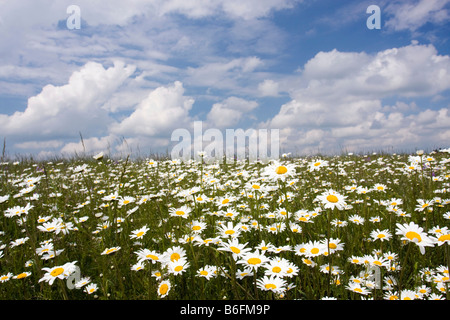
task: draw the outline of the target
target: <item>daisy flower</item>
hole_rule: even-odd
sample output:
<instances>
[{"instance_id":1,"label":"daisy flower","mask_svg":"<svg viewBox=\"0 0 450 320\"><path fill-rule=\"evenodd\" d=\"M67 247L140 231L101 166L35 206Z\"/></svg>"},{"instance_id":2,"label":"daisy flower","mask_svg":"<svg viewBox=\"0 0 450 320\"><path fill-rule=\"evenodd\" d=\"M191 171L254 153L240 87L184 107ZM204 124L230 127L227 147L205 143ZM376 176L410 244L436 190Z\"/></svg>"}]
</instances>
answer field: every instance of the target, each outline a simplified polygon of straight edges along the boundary
<instances>
[{"instance_id":1,"label":"daisy flower","mask_svg":"<svg viewBox=\"0 0 450 320\"><path fill-rule=\"evenodd\" d=\"M241 231L240 224L233 225L233 222L229 221L225 224L223 224L218 227L218 231L221 237L226 238L234 238L238 237Z\"/></svg>"},{"instance_id":2,"label":"daisy flower","mask_svg":"<svg viewBox=\"0 0 450 320\"><path fill-rule=\"evenodd\" d=\"M329 164L328 161L323 160L319 159L316 159L308 164L309 168L309 171L312 172L318 170L322 167L327 166Z\"/></svg>"},{"instance_id":3,"label":"daisy flower","mask_svg":"<svg viewBox=\"0 0 450 320\"><path fill-rule=\"evenodd\" d=\"M16 275L11 278L15 279L21 279L29 277L31 274L31 272L23 272L21 273Z\"/></svg>"},{"instance_id":4,"label":"daisy flower","mask_svg":"<svg viewBox=\"0 0 450 320\"><path fill-rule=\"evenodd\" d=\"M184 205L179 208L170 208L169 211L170 216L177 217L188 218L189 214L190 214L191 210L188 206Z\"/></svg>"},{"instance_id":5,"label":"daisy flower","mask_svg":"<svg viewBox=\"0 0 450 320\"><path fill-rule=\"evenodd\" d=\"M162 261L167 263L168 262L174 262L180 259L184 259L186 256L186 250L179 246L175 246L175 247L168 248L164 253L162 257L161 258Z\"/></svg>"},{"instance_id":6,"label":"daisy flower","mask_svg":"<svg viewBox=\"0 0 450 320\"><path fill-rule=\"evenodd\" d=\"M157 292L159 297L162 298L166 297L169 294L171 287L170 281L166 280L162 280L164 281L161 281L158 287Z\"/></svg>"},{"instance_id":7,"label":"daisy flower","mask_svg":"<svg viewBox=\"0 0 450 320\"><path fill-rule=\"evenodd\" d=\"M381 230L377 229L372 231L371 230L370 237L371 237L373 241L379 240L383 242L391 239L392 235L388 229Z\"/></svg>"},{"instance_id":8,"label":"daisy flower","mask_svg":"<svg viewBox=\"0 0 450 320\"><path fill-rule=\"evenodd\" d=\"M365 219L364 218L356 214L351 216L347 219L351 222L355 223L356 225L360 225L364 224Z\"/></svg>"},{"instance_id":9,"label":"daisy flower","mask_svg":"<svg viewBox=\"0 0 450 320\"><path fill-rule=\"evenodd\" d=\"M108 248L104 250L101 254L102 255L108 255L118 251L122 248L120 247L110 247L112 248Z\"/></svg>"},{"instance_id":10,"label":"daisy flower","mask_svg":"<svg viewBox=\"0 0 450 320\"><path fill-rule=\"evenodd\" d=\"M54 281L58 278L59 279L67 279L74 271L75 273L76 268L75 263L78 261L73 261L75 262L70 262L60 266L56 266L52 268L49 268L45 267L41 269L47 272L38 282L46 281L49 285L52 285Z\"/></svg>"},{"instance_id":11,"label":"daisy flower","mask_svg":"<svg viewBox=\"0 0 450 320\"><path fill-rule=\"evenodd\" d=\"M133 271L137 271L144 270L145 266L144 264L144 260L139 260L137 263L131 266L131 270Z\"/></svg>"},{"instance_id":12,"label":"daisy flower","mask_svg":"<svg viewBox=\"0 0 450 320\"><path fill-rule=\"evenodd\" d=\"M319 256L325 253L327 249L328 248L324 246L324 244L318 241L310 241L304 245L304 255L309 258Z\"/></svg>"},{"instance_id":13,"label":"daisy flower","mask_svg":"<svg viewBox=\"0 0 450 320\"><path fill-rule=\"evenodd\" d=\"M367 295L371 292L366 288L361 285L361 284L353 282L350 282L346 287L346 289L351 290L349 291L355 292L362 295Z\"/></svg>"},{"instance_id":14,"label":"daisy flower","mask_svg":"<svg viewBox=\"0 0 450 320\"><path fill-rule=\"evenodd\" d=\"M208 280L209 280L217 275L215 272L217 268L214 266L208 265L206 265L198 270L196 276L205 278Z\"/></svg>"},{"instance_id":15,"label":"daisy flower","mask_svg":"<svg viewBox=\"0 0 450 320\"><path fill-rule=\"evenodd\" d=\"M252 248L246 248L247 243L243 244L239 243L239 239L233 238L225 242L220 242L218 250L231 252L232 254L233 259L236 260L244 254L252 250L250 249Z\"/></svg>"},{"instance_id":16,"label":"daisy flower","mask_svg":"<svg viewBox=\"0 0 450 320\"><path fill-rule=\"evenodd\" d=\"M327 190L329 191L326 191L319 196L317 196L315 201L320 201L324 206L324 208L328 208L332 209L336 208L340 210L341 210L345 209L346 205L345 198L346 200L347 196L343 196L337 192L331 189Z\"/></svg>"},{"instance_id":17,"label":"daisy flower","mask_svg":"<svg viewBox=\"0 0 450 320\"><path fill-rule=\"evenodd\" d=\"M279 277L274 275L273 275L269 277L265 275L262 279L258 279L257 282L257 287L262 290L266 291L270 291L280 294L278 293L283 293L286 291L287 281L286 281Z\"/></svg>"},{"instance_id":18,"label":"daisy flower","mask_svg":"<svg viewBox=\"0 0 450 320\"><path fill-rule=\"evenodd\" d=\"M97 291L98 289L98 288L97 284L93 283L92 284L88 284L85 288L84 290L87 294L91 294Z\"/></svg>"},{"instance_id":19,"label":"daisy flower","mask_svg":"<svg viewBox=\"0 0 450 320\"><path fill-rule=\"evenodd\" d=\"M269 179L276 180L286 180L287 178L291 178L295 173L295 165L293 164L283 164L279 162L276 161L265 167L265 171L264 171L263 175L268 176Z\"/></svg>"},{"instance_id":20,"label":"daisy flower","mask_svg":"<svg viewBox=\"0 0 450 320\"><path fill-rule=\"evenodd\" d=\"M265 266L265 265L269 260L269 258L267 257L257 249L253 252L248 252L242 255L241 259L237 261L237 264L244 264L245 267L250 267L254 269L256 271L260 267Z\"/></svg>"},{"instance_id":21,"label":"daisy flower","mask_svg":"<svg viewBox=\"0 0 450 320\"><path fill-rule=\"evenodd\" d=\"M143 238L143 237L149 230L150 229L146 226L142 227L142 228L132 231L132 234L130 236L131 239L139 239Z\"/></svg>"},{"instance_id":22,"label":"daisy flower","mask_svg":"<svg viewBox=\"0 0 450 320\"><path fill-rule=\"evenodd\" d=\"M0 277L0 282L5 283L3 282L9 281L12 276L13 278L13 274L10 272L8 272L8 273L1 276Z\"/></svg>"},{"instance_id":23,"label":"daisy flower","mask_svg":"<svg viewBox=\"0 0 450 320\"><path fill-rule=\"evenodd\" d=\"M415 243L419 248L421 253L425 255L425 247L429 246L430 247L434 246L434 242L423 230L423 228L413 222L408 223L410 224L401 224L397 223L396 235L400 235L402 240Z\"/></svg>"},{"instance_id":24,"label":"daisy flower","mask_svg":"<svg viewBox=\"0 0 450 320\"><path fill-rule=\"evenodd\" d=\"M427 200L419 199L417 200L418 204L416 206L415 211L423 212L426 208L431 209L432 209L432 205L434 204L434 200Z\"/></svg>"},{"instance_id":25,"label":"daisy flower","mask_svg":"<svg viewBox=\"0 0 450 320\"><path fill-rule=\"evenodd\" d=\"M86 285L90 283L91 281L90 277L85 277L81 279L75 283L75 288L79 289Z\"/></svg>"},{"instance_id":26,"label":"daisy flower","mask_svg":"<svg viewBox=\"0 0 450 320\"><path fill-rule=\"evenodd\" d=\"M172 261L170 261L167 263L168 271L170 274L179 275L185 272L190 265L190 263L185 259L187 258L180 258L180 259Z\"/></svg>"}]
</instances>

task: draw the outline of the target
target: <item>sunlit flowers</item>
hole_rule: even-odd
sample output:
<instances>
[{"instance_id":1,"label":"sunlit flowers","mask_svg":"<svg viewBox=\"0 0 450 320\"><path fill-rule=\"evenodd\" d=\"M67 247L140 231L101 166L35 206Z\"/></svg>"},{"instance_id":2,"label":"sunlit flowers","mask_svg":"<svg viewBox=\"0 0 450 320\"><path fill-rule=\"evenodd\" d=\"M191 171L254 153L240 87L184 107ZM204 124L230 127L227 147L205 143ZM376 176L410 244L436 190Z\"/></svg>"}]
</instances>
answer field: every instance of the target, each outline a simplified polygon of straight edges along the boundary
<instances>
[{"instance_id":1,"label":"sunlit flowers","mask_svg":"<svg viewBox=\"0 0 450 320\"><path fill-rule=\"evenodd\" d=\"M73 262L70 262L60 266L56 266L51 268L47 268L47 267L42 268L43 271L46 271L46 274L38 281L41 282L45 281L50 285L52 285L55 280L58 279L67 279L76 269L76 261Z\"/></svg>"},{"instance_id":2,"label":"sunlit flowers","mask_svg":"<svg viewBox=\"0 0 450 320\"><path fill-rule=\"evenodd\" d=\"M425 247L430 247L434 246L434 242L423 230L423 228L413 222L408 223L410 224L401 224L397 223L396 235L400 235L402 240L416 244L419 248L421 253L425 255Z\"/></svg>"},{"instance_id":3,"label":"sunlit flowers","mask_svg":"<svg viewBox=\"0 0 450 320\"><path fill-rule=\"evenodd\" d=\"M136 230L132 231L132 234L130 236L131 239L139 239L143 238L143 237L149 230L150 229L146 226L143 227Z\"/></svg>"},{"instance_id":4,"label":"sunlit flowers","mask_svg":"<svg viewBox=\"0 0 450 320\"><path fill-rule=\"evenodd\" d=\"M328 189L330 190L324 192L320 195L316 197L316 200L321 202L325 209L329 208L332 209L336 208L340 210L344 210L346 206L347 205L345 199L346 201L347 196L344 196L337 192L331 189Z\"/></svg>"}]
</instances>

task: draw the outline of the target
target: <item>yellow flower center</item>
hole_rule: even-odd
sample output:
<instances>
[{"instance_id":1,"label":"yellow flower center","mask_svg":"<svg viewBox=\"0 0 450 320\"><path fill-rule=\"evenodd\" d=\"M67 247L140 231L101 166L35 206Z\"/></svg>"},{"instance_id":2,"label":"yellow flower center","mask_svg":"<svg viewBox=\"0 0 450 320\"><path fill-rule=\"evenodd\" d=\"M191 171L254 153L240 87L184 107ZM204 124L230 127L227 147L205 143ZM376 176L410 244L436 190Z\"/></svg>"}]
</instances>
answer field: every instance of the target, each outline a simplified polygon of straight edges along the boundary
<instances>
[{"instance_id":1,"label":"yellow flower center","mask_svg":"<svg viewBox=\"0 0 450 320\"><path fill-rule=\"evenodd\" d=\"M26 273L22 273L18 275L17 274L17 279L21 279L27 277L27 274Z\"/></svg>"},{"instance_id":2,"label":"yellow flower center","mask_svg":"<svg viewBox=\"0 0 450 320\"><path fill-rule=\"evenodd\" d=\"M177 266L173 269L177 272L178 272L182 270L183 270L183 266Z\"/></svg>"},{"instance_id":3,"label":"yellow flower center","mask_svg":"<svg viewBox=\"0 0 450 320\"><path fill-rule=\"evenodd\" d=\"M231 235L235 233L235 231L231 229L224 232L226 233L224 234Z\"/></svg>"},{"instance_id":4,"label":"yellow flower center","mask_svg":"<svg viewBox=\"0 0 450 320\"><path fill-rule=\"evenodd\" d=\"M261 263L262 262L261 259L254 257L255 258L251 258L247 260L248 263L252 265L256 265Z\"/></svg>"},{"instance_id":5,"label":"yellow flower center","mask_svg":"<svg viewBox=\"0 0 450 320\"><path fill-rule=\"evenodd\" d=\"M280 273L281 272L281 268L277 266L273 268L272 267L272 271L275 273Z\"/></svg>"},{"instance_id":6,"label":"yellow flower center","mask_svg":"<svg viewBox=\"0 0 450 320\"><path fill-rule=\"evenodd\" d=\"M208 274L208 272L204 270L202 270L201 272L200 270L200 275L205 276L209 275Z\"/></svg>"},{"instance_id":7,"label":"yellow flower center","mask_svg":"<svg viewBox=\"0 0 450 320\"><path fill-rule=\"evenodd\" d=\"M159 291L160 295L164 295L168 292L169 286L165 283L164 283L159 287Z\"/></svg>"},{"instance_id":8,"label":"yellow flower center","mask_svg":"<svg viewBox=\"0 0 450 320\"><path fill-rule=\"evenodd\" d=\"M176 260L180 259L180 255L179 254L175 252L174 254L173 252L170 258L172 262L174 261L178 261Z\"/></svg>"},{"instance_id":9,"label":"yellow flower center","mask_svg":"<svg viewBox=\"0 0 450 320\"><path fill-rule=\"evenodd\" d=\"M446 241L450 241L450 234L448 234L440 236L438 240L443 242Z\"/></svg>"},{"instance_id":10,"label":"yellow flower center","mask_svg":"<svg viewBox=\"0 0 450 320\"><path fill-rule=\"evenodd\" d=\"M153 260L159 260L159 257L155 255L149 254L145 257Z\"/></svg>"},{"instance_id":11,"label":"yellow flower center","mask_svg":"<svg viewBox=\"0 0 450 320\"><path fill-rule=\"evenodd\" d=\"M410 232L407 232L405 236L409 239L409 240L414 241L414 239L415 239L419 240L416 242L420 242L422 241L421 236L417 233L413 231L408 231Z\"/></svg>"},{"instance_id":12,"label":"yellow flower center","mask_svg":"<svg viewBox=\"0 0 450 320\"><path fill-rule=\"evenodd\" d=\"M377 237L378 238L380 239L385 238L385 235L383 234L378 234Z\"/></svg>"},{"instance_id":13,"label":"yellow flower center","mask_svg":"<svg viewBox=\"0 0 450 320\"><path fill-rule=\"evenodd\" d=\"M329 195L326 197L327 201L328 201L332 203L337 203L339 201L338 197L337 197L334 195Z\"/></svg>"},{"instance_id":14,"label":"yellow flower center","mask_svg":"<svg viewBox=\"0 0 450 320\"><path fill-rule=\"evenodd\" d=\"M185 214L185 212L183 211L176 211L175 214L179 216L181 216Z\"/></svg>"},{"instance_id":15,"label":"yellow flower center","mask_svg":"<svg viewBox=\"0 0 450 320\"><path fill-rule=\"evenodd\" d=\"M337 245L333 243L330 243L329 245L330 249L336 249L337 247Z\"/></svg>"},{"instance_id":16,"label":"yellow flower center","mask_svg":"<svg viewBox=\"0 0 450 320\"><path fill-rule=\"evenodd\" d=\"M226 204L231 200L227 199L224 199L222 202L222 204Z\"/></svg>"},{"instance_id":17,"label":"yellow flower center","mask_svg":"<svg viewBox=\"0 0 450 320\"><path fill-rule=\"evenodd\" d=\"M137 232L136 237L142 237L143 236L145 232L142 231L138 233Z\"/></svg>"},{"instance_id":18,"label":"yellow flower center","mask_svg":"<svg viewBox=\"0 0 450 320\"><path fill-rule=\"evenodd\" d=\"M233 246L231 247L230 248L230 249L233 253L238 254L242 251L238 248Z\"/></svg>"},{"instance_id":19,"label":"yellow flower center","mask_svg":"<svg viewBox=\"0 0 450 320\"><path fill-rule=\"evenodd\" d=\"M313 250L312 248L310 252L313 254L315 254L319 253L319 249L317 248L313 248Z\"/></svg>"},{"instance_id":20,"label":"yellow flower center","mask_svg":"<svg viewBox=\"0 0 450 320\"><path fill-rule=\"evenodd\" d=\"M56 277L63 273L64 272L64 268L60 267L57 268L55 268L51 273L50 272L51 276Z\"/></svg>"},{"instance_id":21,"label":"yellow flower center","mask_svg":"<svg viewBox=\"0 0 450 320\"><path fill-rule=\"evenodd\" d=\"M321 163L319 162L318 162L314 163L314 165L315 167L320 166Z\"/></svg>"},{"instance_id":22,"label":"yellow flower center","mask_svg":"<svg viewBox=\"0 0 450 320\"><path fill-rule=\"evenodd\" d=\"M354 291L357 292L361 293L362 291L362 289L360 288L354 288Z\"/></svg>"},{"instance_id":23,"label":"yellow flower center","mask_svg":"<svg viewBox=\"0 0 450 320\"><path fill-rule=\"evenodd\" d=\"M288 170L287 169L285 166L280 166L276 168L275 172L280 175L283 174L287 173Z\"/></svg>"},{"instance_id":24,"label":"yellow flower center","mask_svg":"<svg viewBox=\"0 0 450 320\"><path fill-rule=\"evenodd\" d=\"M273 284L269 283L271 284L266 284L265 287L267 289L276 289L276 286L277 285Z\"/></svg>"},{"instance_id":25,"label":"yellow flower center","mask_svg":"<svg viewBox=\"0 0 450 320\"><path fill-rule=\"evenodd\" d=\"M196 225L197 226L193 226L192 228L194 231L198 231L202 228L200 226Z\"/></svg>"}]
</instances>

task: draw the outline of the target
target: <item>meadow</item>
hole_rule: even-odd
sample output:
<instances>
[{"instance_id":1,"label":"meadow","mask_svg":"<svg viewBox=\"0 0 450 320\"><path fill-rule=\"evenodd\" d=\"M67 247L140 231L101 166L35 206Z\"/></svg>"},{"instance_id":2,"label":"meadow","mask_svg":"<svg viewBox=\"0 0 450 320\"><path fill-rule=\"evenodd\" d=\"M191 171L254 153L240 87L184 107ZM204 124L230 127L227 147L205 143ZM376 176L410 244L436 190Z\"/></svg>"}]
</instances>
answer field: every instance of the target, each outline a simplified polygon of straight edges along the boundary
<instances>
[{"instance_id":1,"label":"meadow","mask_svg":"<svg viewBox=\"0 0 450 320\"><path fill-rule=\"evenodd\" d=\"M191 160L186 162L167 159L114 159L103 156L50 161L4 160L0 165L0 299L88 300L92 299L129 300L200 300L245 299L317 300L322 299L353 300L445 300L449 297L450 237L450 154L446 151L421 154L379 154L302 157L284 156L277 161L263 162L232 161L216 162Z\"/></svg>"}]
</instances>

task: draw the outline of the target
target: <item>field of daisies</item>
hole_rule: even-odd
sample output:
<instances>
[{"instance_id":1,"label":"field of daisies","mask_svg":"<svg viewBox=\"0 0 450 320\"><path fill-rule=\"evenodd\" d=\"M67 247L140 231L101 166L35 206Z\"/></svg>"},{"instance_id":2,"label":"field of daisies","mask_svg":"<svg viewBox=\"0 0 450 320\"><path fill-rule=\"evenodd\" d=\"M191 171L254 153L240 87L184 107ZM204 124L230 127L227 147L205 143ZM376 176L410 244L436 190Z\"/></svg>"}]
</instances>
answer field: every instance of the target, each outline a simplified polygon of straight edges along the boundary
<instances>
[{"instance_id":1,"label":"field of daisies","mask_svg":"<svg viewBox=\"0 0 450 320\"><path fill-rule=\"evenodd\" d=\"M192 160L184 162L164 159L112 159L99 155L91 158L51 161L3 161L0 166L0 299L55 299L200 300L245 299L318 300L322 299L353 300L445 300L449 298L450 236L450 150L441 150L432 153L347 155L328 157L292 157L286 154L278 161L265 162Z\"/></svg>"}]
</instances>

